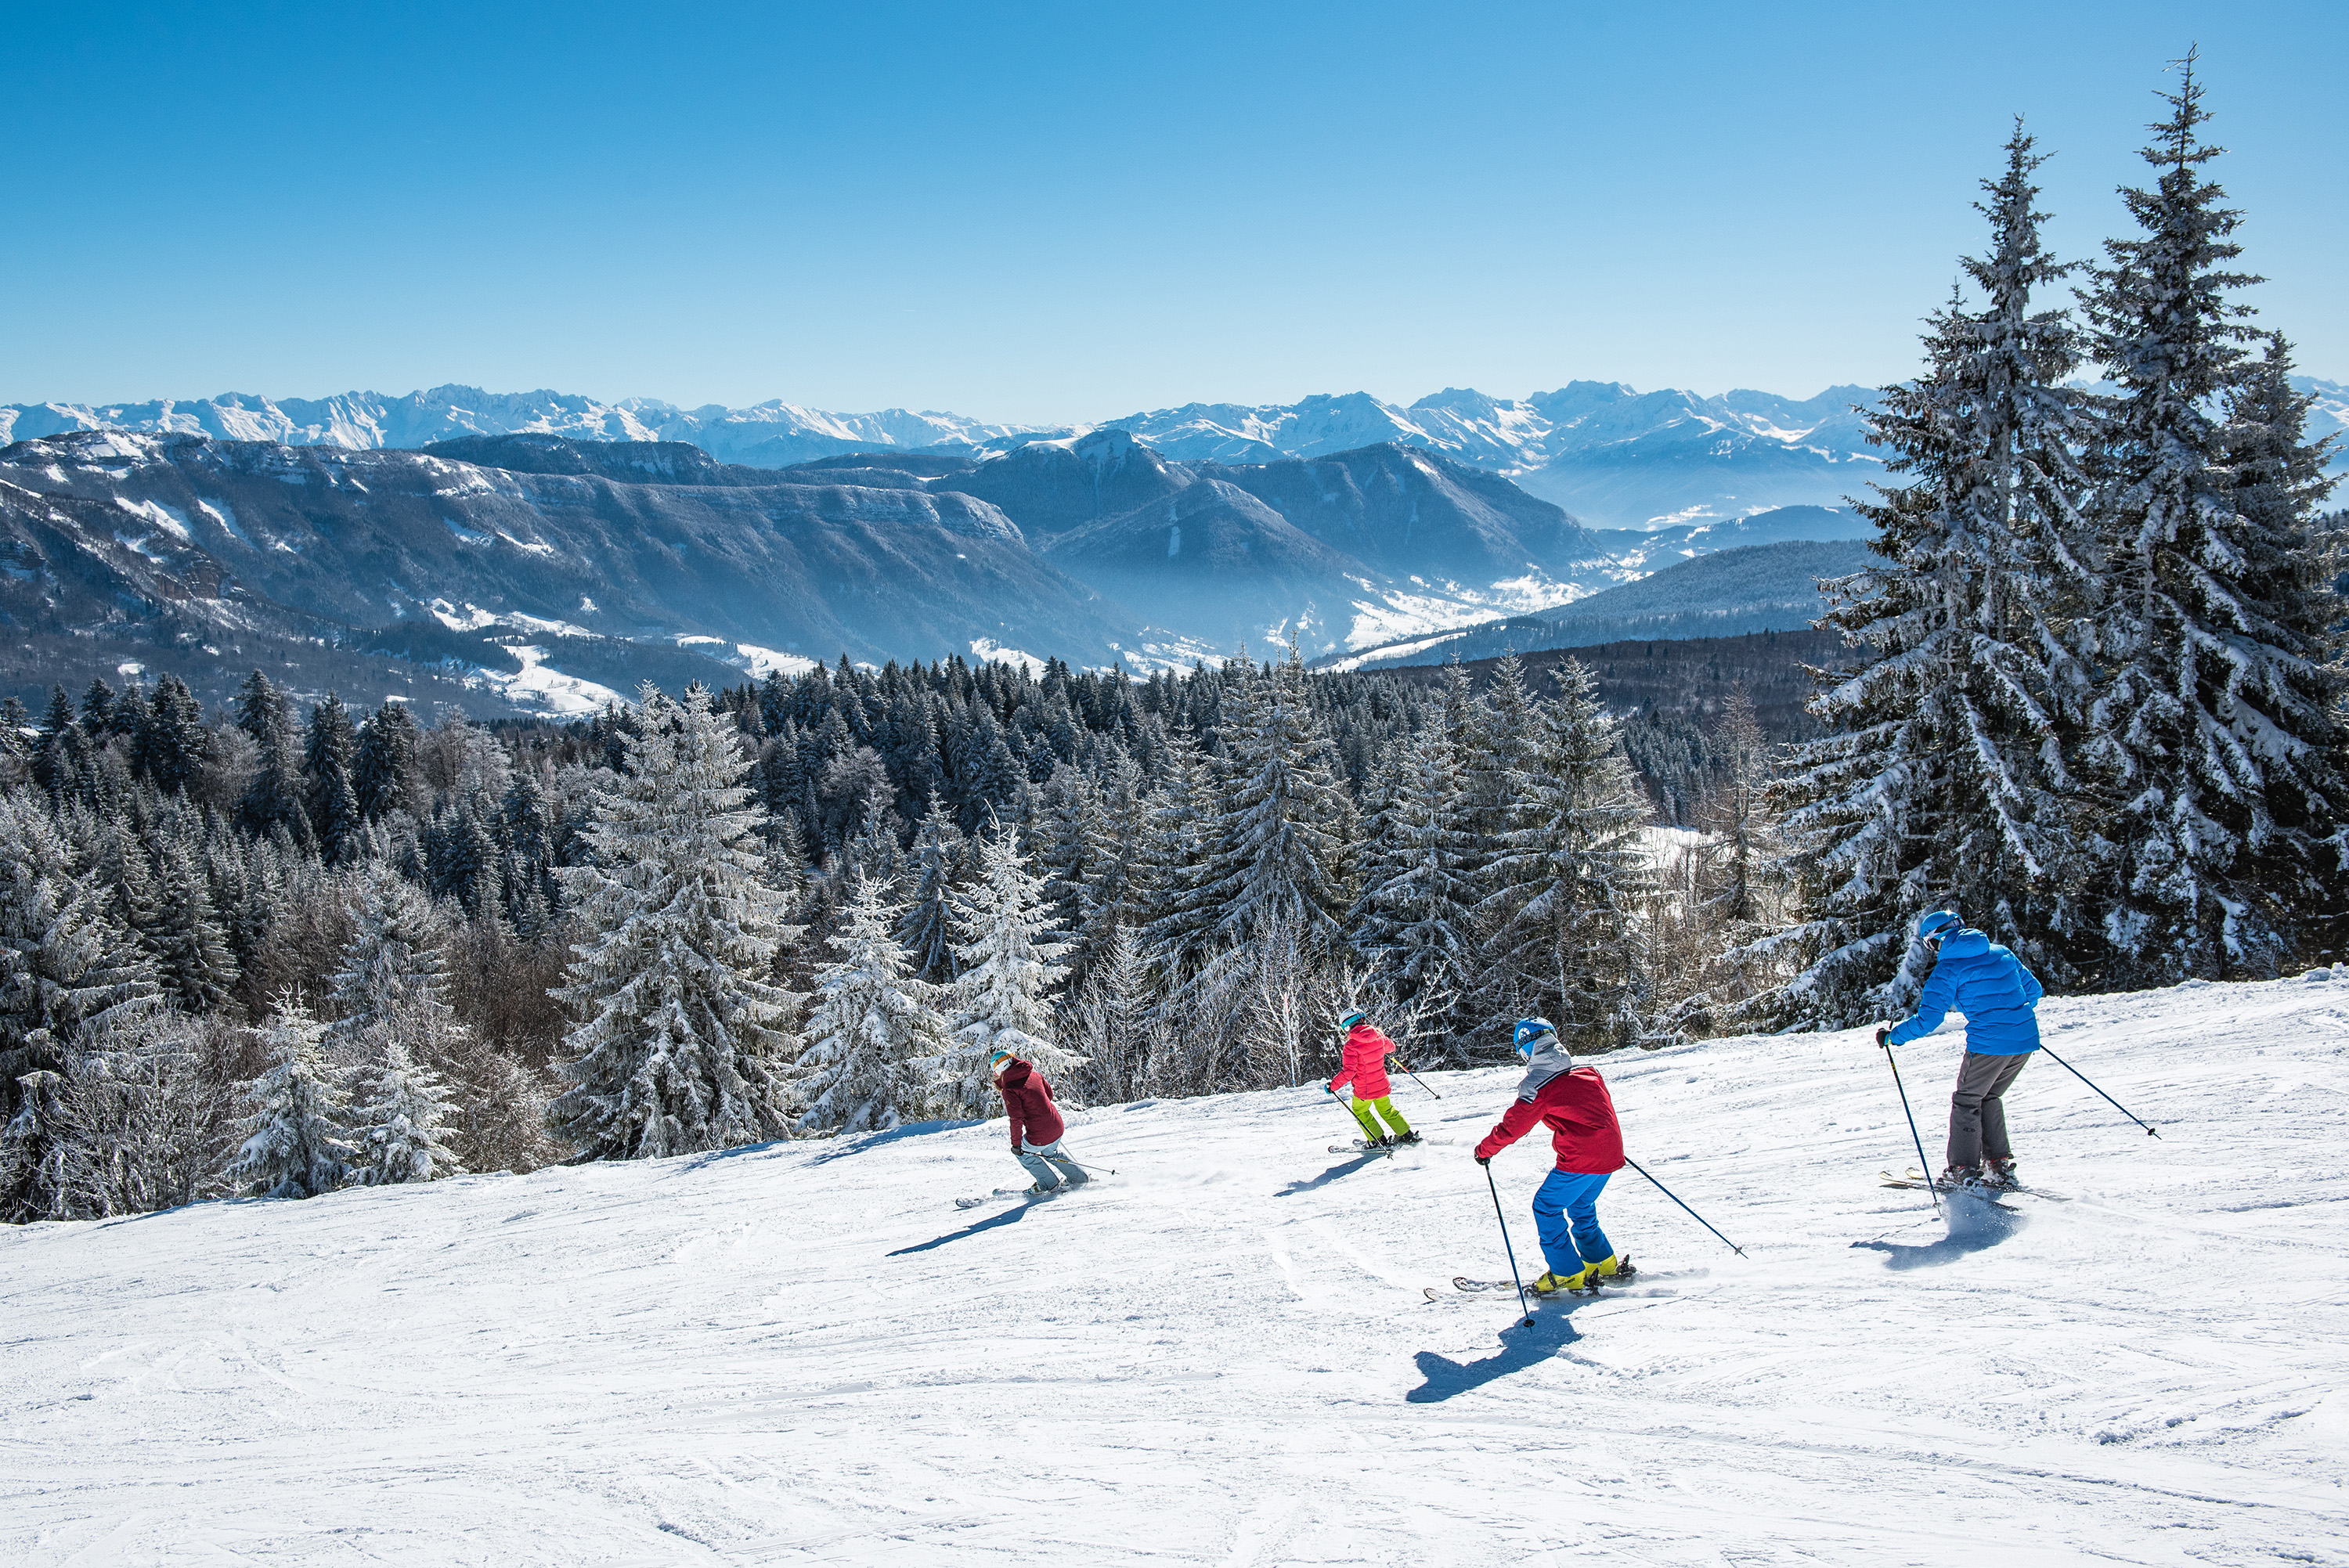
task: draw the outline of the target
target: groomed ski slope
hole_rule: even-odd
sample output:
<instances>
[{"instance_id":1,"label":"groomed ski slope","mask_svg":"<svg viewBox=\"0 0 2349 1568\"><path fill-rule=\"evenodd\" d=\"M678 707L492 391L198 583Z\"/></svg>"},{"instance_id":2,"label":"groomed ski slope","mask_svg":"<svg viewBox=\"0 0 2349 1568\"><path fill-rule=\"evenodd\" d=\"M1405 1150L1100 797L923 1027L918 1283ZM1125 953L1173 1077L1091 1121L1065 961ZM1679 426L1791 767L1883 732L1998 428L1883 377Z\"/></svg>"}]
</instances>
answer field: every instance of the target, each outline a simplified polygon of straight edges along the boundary
<instances>
[{"instance_id":1,"label":"groomed ski slope","mask_svg":"<svg viewBox=\"0 0 2349 1568\"><path fill-rule=\"evenodd\" d=\"M1603 1060L1633 1154L1748 1250L1741 1263L1627 1170L1602 1209L1614 1240L1661 1276L1629 1296L1544 1306L1537 1327L1515 1331L1506 1296L1424 1298L1423 1286L1506 1272L1473 1143L1509 1097L1509 1070L1436 1075L1440 1105L1400 1079L1397 1101L1440 1142L1387 1163L1324 1153L1350 1126L1314 1088L1105 1109L1072 1117L1071 1149L1123 1174L1065 1201L961 1212L950 1201L1016 1180L999 1123L185 1212L0 1235L0 1562L40 1563L978 1563L1940 1564L2349 1563L2348 970L2340 976L2045 1003L2049 1043L2165 1132L2151 1141L2048 1060L2033 1063L2011 1098L2027 1178L2071 1199L1948 1225L1875 1174L1915 1159L1881 1057L1864 1033L1723 1041ZM1904 1053L1933 1157L1958 1042L1949 1031ZM1538 1268L1526 1201L1548 1161L1545 1138L1495 1161L1521 1264Z\"/></svg>"}]
</instances>

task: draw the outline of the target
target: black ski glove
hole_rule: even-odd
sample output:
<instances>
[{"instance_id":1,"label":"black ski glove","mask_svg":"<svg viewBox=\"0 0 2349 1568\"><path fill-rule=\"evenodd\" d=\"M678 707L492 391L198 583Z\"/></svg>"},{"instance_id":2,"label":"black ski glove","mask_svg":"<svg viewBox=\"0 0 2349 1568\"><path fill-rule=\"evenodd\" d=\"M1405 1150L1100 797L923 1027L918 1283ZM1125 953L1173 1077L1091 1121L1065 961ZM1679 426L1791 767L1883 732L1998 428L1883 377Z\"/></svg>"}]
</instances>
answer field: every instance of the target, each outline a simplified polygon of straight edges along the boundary
<instances>
[{"instance_id":1,"label":"black ski glove","mask_svg":"<svg viewBox=\"0 0 2349 1568\"><path fill-rule=\"evenodd\" d=\"M1479 1155L1475 1157L1477 1164L1481 1167L1488 1166L1490 1157Z\"/></svg>"},{"instance_id":2,"label":"black ski glove","mask_svg":"<svg viewBox=\"0 0 2349 1568\"><path fill-rule=\"evenodd\" d=\"M1889 1047L1889 1026L1878 1026L1875 1032L1875 1041L1881 1047Z\"/></svg>"}]
</instances>

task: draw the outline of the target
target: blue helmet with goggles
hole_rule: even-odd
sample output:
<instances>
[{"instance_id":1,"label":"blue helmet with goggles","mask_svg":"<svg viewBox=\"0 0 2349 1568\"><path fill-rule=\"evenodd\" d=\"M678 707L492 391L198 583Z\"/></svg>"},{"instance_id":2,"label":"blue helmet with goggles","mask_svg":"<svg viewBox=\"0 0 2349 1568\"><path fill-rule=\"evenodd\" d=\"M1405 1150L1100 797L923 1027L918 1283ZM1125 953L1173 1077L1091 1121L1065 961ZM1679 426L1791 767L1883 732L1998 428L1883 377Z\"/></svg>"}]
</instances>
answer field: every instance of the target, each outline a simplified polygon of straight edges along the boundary
<instances>
[{"instance_id":1,"label":"blue helmet with goggles","mask_svg":"<svg viewBox=\"0 0 2349 1568\"><path fill-rule=\"evenodd\" d=\"M1537 1017L1519 1020L1515 1026L1514 1044L1519 1055L1530 1056L1544 1037L1555 1038L1555 1027L1546 1019Z\"/></svg>"}]
</instances>

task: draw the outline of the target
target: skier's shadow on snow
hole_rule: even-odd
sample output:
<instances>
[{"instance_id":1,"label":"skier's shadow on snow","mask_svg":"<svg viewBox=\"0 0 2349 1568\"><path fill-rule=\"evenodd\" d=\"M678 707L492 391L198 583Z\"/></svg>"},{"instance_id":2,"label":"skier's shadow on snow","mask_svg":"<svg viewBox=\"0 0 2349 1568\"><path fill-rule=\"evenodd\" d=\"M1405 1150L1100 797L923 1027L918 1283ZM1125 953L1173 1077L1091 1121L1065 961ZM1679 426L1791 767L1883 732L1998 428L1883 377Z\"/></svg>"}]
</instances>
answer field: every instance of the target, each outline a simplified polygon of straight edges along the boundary
<instances>
[{"instance_id":1,"label":"skier's shadow on snow","mask_svg":"<svg viewBox=\"0 0 2349 1568\"><path fill-rule=\"evenodd\" d=\"M1887 1254L1887 1268L1896 1272L1942 1265L2001 1243L2022 1227L2024 1216L1964 1196L1951 1195L1948 1215L1948 1233L1943 1239L1923 1246L1875 1240L1853 1243L1854 1249L1879 1251Z\"/></svg>"},{"instance_id":2,"label":"skier's shadow on snow","mask_svg":"<svg viewBox=\"0 0 2349 1568\"><path fill-rule=\"evenodd\" d=\"M1538 1314L1532 1327L1510 1327L1498 1353L1479 1361L1461 1363L1427 1350L1416 1354L1414 1362L1425 1381L1404 1395L1407 1403L1438 1403L1546 1361L1581 1337L1564 1312Z\"/></svg>"},{"instance_id":3,"label":"skier's shadow on snow","mask_svg":"<svg viewBox=\"0 0 2349 1568\"><path fill-rule=\"evenodd\" d=\"M980 1233L1018 1223L1036 1204L1022 1202L1006 1212L925 1243L913 1245L888 1253L889 1258L926 1252Z\"/></svg>"},{"instance_id":4,"label":"skier's shadow on snow","mask_svg":"<svg viewBox=\"0 0 2349 1568\"><path fill-rule=\"evenodd\" d=\"M1367 1153L1332 1166L1317 1177L1294 1181L1273 1195L1284 1197L1317 1189L1342 1176L1362 1169L1378 1161L1389 1157L1383 1153L1372 1154Z\"/></svg>"}]
</instances>

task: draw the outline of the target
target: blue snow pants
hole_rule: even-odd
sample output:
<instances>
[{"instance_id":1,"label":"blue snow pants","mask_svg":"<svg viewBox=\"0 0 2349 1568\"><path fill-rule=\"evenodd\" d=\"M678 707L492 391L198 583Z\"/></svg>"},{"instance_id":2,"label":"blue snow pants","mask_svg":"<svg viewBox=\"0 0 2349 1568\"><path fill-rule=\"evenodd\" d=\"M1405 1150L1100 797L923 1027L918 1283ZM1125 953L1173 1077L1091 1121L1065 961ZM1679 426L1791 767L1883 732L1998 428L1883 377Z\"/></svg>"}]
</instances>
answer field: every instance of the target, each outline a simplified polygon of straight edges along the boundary
<instances>
[{"instance_id":1,"label":"blue snow pants","mask_svg":"<svg viewBox=\"0 0 2349 1568\"><path fill-rule=\"evenodd\" d=\"M1562 1276L1572 1275L1588 1264L1602 1263L1614 1253L1597 1219L1597 1200L1609 1181L1609 1173L1588 1174L1554 1170L1537 1191L1533 1202L1542 1252L1550 1273Z\"/></svg>"}]
</instances>

